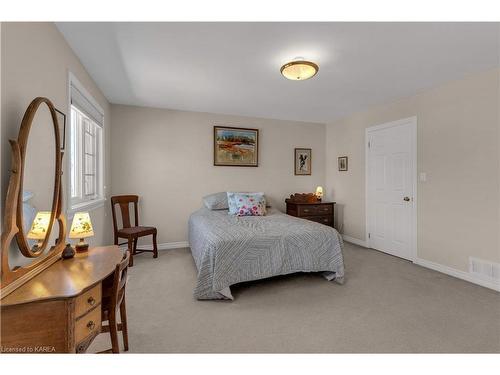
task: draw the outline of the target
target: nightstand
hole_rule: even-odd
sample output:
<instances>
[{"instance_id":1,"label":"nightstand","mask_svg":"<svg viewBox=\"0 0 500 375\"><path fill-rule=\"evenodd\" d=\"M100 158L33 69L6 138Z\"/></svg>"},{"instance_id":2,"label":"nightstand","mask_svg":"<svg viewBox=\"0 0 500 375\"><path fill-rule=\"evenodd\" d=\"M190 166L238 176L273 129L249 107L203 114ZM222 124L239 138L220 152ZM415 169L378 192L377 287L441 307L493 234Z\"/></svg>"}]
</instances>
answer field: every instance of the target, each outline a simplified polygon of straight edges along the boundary
<instances>
[{"instance_id":1,"label":"nightstand","mask_svg":"<svg viewBox=\"0 0 500 375\"><path fill-rule=\"evenodd\" d=\"M327 225L333 227L334 225L334 208L335 202L324 202L320 201L312 202L310 201L306 202L294 200L292 195L291 199L285 199L286 205L286 213L289 215L309 220Z\"/></svg>"}]
</instances>

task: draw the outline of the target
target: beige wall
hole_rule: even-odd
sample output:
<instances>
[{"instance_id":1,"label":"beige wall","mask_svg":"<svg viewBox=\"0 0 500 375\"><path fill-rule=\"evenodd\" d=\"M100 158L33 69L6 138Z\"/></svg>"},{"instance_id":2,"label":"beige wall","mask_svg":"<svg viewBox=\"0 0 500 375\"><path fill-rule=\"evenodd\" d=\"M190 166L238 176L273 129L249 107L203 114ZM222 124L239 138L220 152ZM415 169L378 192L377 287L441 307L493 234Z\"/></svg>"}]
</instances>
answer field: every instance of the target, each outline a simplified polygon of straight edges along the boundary
<instances>
[{"instance_id":1,"label":"beige wall","mask_svg":"<svg viewBox=\"0 0 500 375\"><path fill-rule=\"evenodd\" d=\"M63 37L53 23L2 23L1 28L2 43L1 47L2 61L2 89L1 160L1 197L4 201L9 178L10 150L7 140L16 138L19 130L22 117L31 100L38 96L44 96L49 98L57 108L68 114L68 73L72 72L91 94L104 110L105 125L105 148L107 154L110 147L110 137L109 104L105 98L72 51ZM89 241L94 244L108 244L111 240L111 218L105 216L109 210L107 206L91 211L96 236ZM104 156L109 170L110 160L109 155ZM109 172L106 178L106 184L109 189ZM67 185L63 189L67 191Z\"/></svg>"},{"instance_id":2,"label":"beige wall","mask_svg":"<svg viewBox=\"0 0 500 375\"><path fill-rule=\"evenodd\" d=\"M111 105L112 129L112 177L113 194L135 193L141 196L141 214L144 225L158 226L160 243L182 241L187 240L187 221L190 214L202 206L201 196L220 191L263 191L274 206L284 210L284 199L290 194L296 192L313 192L316 186L325 183L325 125L241 117L116 105ZM213 125L260 128L259 167L213 167ZM294 176L294 147L312 147L312 176Z\"/></svg>"},{"instance_id":3,"label":"beige wall","mask_svg":"<svg viewBox=\"0 0 500 375\"><path fill-rule=\"evenodd\" d=\"M468 270L468 259L469 255L496 262L500 261L499 239L497 233L499 226L500 185L499 180L499 121L498 114L499 92L499 70L492 70L441 86L412 97L365 111L327 125L326 156L326 183L329 195L342 205L343 234L365 240L365 128L379 124L412 116L418 116L418 172L427 172L427 182L418 182L418 257L464 271ZM337 156L349 155L349 172L337 172Z\"/></svg>"}]
</instances>

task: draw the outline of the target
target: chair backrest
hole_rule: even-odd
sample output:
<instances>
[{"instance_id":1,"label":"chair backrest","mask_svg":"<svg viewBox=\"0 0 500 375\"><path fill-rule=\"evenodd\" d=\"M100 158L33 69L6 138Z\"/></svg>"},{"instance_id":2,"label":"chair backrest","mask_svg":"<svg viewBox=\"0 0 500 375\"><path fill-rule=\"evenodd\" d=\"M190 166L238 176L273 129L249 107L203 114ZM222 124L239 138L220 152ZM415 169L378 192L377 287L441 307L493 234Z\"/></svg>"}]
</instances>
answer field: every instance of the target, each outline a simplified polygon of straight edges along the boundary
<instances>
[{"instance_id":1,"label":"chair backrest","mask_svg":"<svg viewBox=\"0 0 500 375\"><path fill-rule=\"evenodd\" d=\"M125 295L125 289L127 281L127 276L130 254L128 250L127 250L121 262L116 265L114 273L112 290L111 293L111 297L115 308L120 305Z\"/></svg>"},{"instance_id":2,"label":"chair backrest","mask_svg":"<svg viewBox=\"0 0 500 375\"><path fill-rule=\"evenodd\" d=\"M132 202L134 205L134 226L139 226L138 209L138 199L140 198L136 195L122 195L120 196L112 196L111 199L112 212L114 233L116 234L119 229L117 225L117 221L115 207L118 204L120 208L122 220L122 228L130 228L131 226L129 207Z\"/></svg>"}]
</instances>

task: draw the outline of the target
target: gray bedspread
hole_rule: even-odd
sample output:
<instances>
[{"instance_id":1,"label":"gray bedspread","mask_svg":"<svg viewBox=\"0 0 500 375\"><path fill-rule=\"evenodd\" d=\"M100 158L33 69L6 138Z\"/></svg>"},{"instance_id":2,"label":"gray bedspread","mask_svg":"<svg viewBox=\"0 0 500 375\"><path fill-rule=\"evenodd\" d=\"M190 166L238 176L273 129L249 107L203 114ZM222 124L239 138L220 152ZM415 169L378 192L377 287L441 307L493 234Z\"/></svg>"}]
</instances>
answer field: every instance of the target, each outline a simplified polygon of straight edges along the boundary
<instances>
[{"instance_id":1,"label":"gray bedspread","mask_svg":"<svg viewBox=\"0 0 500 375\"><path fill-rule=\"evenodd\" d=\"M322 272L327 279L343 284L344 268L342 251L343 245L342 238L336 230L324 225L286 215L272 208L266 216L237 217L228 215L227 210L214 211L202 208L192 214L189 219L189 241L192 254L198 270L198 281L193 295L198 299L233 299L229 286L238 283L298 272Z\"/></svg>"}]
</instances>

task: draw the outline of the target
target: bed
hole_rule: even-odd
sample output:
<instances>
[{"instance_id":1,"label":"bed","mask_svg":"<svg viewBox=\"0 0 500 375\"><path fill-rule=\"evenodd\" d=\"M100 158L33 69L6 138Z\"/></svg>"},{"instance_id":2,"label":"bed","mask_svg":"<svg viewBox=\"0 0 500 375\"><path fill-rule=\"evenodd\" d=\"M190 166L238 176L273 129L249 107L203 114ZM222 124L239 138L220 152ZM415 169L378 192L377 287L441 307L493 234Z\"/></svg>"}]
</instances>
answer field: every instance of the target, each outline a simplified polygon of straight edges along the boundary
<instances>
[{"instance_id":1,"label":"bed","mask_svg":"<svg viewBox=\"0 0 500 375\"><path fill-rule=\"evenodd\" d=\"M195 299L233 299L230 288L233 284L299 272L321 272L326 279L342 284L344 280L343 245L342 238L336 230L325 225L290 216L271 208L266 216L245 216L241 217L229 215L227 210L211 210L204 207L193 213L189 219L189 244L198 272L197 282L194 292Z\"/></svg>"}]
</instances>

